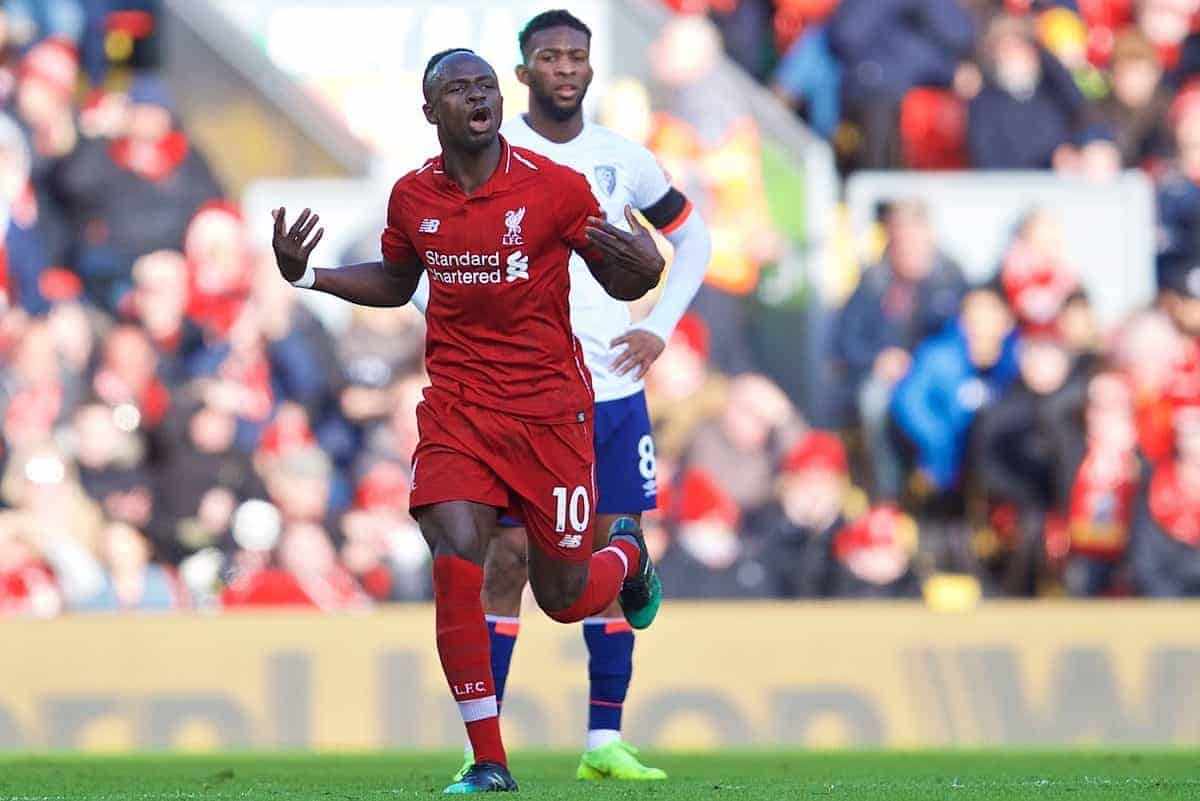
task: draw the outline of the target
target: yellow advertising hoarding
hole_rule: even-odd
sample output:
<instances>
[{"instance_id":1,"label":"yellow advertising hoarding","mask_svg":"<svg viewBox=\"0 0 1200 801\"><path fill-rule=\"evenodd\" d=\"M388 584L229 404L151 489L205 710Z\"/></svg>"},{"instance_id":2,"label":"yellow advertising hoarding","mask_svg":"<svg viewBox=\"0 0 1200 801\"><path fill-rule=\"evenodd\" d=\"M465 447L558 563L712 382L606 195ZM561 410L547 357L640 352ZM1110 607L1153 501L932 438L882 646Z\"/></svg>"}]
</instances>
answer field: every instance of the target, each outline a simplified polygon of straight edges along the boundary
<instances>
[{"instance_id":1,"label":"yellow advertising hoarding","mask_svg":"<svg viewBox=\"0 0 1200 801\"><path fill-rule=\"evenodd\" d=\"M717 745L918 746L1054 743L1200 743L1200 605L1180 603L993 603L966 614L936 614L916 605L747 603L671 604L637 643L635 680L626 709L626 732L635 743L670 748L700 748ZM353 749L458 746L462 732L434 652L432 608L412 605L350 617L292 613L69 618L50 622L0 622L0 749L306 748ZM511 746L579 746L586 712L586 654L579 626L561 626L530 612L518 642L503 716Z\"/></svg>"}]
</instances>

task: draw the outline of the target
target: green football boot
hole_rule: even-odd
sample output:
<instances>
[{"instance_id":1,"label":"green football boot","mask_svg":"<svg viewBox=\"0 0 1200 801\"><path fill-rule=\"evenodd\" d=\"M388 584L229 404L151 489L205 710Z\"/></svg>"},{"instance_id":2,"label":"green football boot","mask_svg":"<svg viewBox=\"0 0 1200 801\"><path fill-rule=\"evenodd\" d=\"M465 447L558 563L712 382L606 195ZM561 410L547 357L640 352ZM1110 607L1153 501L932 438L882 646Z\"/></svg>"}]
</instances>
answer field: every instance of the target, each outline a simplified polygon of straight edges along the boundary
<instances>
[{"instance_id":1,"label":"green football boot","mask_svg":"<svg viewBox=\"0 0 1200 801\"><path fill-rule=\"evenodd\" d=\"M468 754L464 759L463 764L451 779L455 782L461 782L474 763L473 755Z\"/></svg>"},{"instance_id":2,"label":"green football boot","mask_svg":"<svg viewBox=\"0 0 1200 801\"><path fill-rule=\"evenodd\" d=\"M632 518L622 517L615 521L610 532L610 542L623 539L633 543L641 554L635 575L626 579L619 595L619 602L627 622L635 629L642 630L649 627L658 613L662 599L662 586L649 555L647 546L637 521Z\"/></svg>"},{"instance_id":3,"label":"green football boot","mask_svg":"<svg viewBox=\"0 0 1200 801\"><path fill-rule=\"evenodd\" d=\"M583 753L576 775L578 779L592 781L610 779L632 781L654 781L667 779L667 775L663 770L643 765L637 757L639 751L630 744L617 740Z\"/></svg>"},{"instance_id":4,"label":"green football boot","mask_svg":"<svg viewBox=\"0 0 1200 801\"><path fill-rule=\"evenodd\" d=\"M450 785L444 790L444 794L459 794L493 792L516 792L519 788L506 767L495 763L482 762L473 764L466 770L461 779Z\"/></svg>"}]
</instances>

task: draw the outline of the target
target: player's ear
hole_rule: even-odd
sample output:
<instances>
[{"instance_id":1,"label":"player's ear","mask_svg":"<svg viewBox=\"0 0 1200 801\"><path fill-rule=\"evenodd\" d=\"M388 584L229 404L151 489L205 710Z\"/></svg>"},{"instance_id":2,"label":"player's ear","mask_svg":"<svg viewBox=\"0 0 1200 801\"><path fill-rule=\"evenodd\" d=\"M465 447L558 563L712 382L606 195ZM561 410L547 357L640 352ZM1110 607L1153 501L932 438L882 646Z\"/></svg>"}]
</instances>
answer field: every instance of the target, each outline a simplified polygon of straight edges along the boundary
<instances>
[{"instance_id":1,"label":"player's ear","mask_svg":"<svg viewBox=\"0 0 1200 801\"><path fill-rule=\"evenodd\" d=\"M518 81L525 86L529 86L529 76L530 72L528 67L524 63L516 65L515 70L515 74Z\"/></svg>"},{"instance_id":2,"label":"player's ear","mask_svg":"<svg viewBox=\"0 0 1200 801\"><path fill-rule=\"evenodd\" d=\"M428 122L433 125L437 125L438 121L437 118L436 111L433 105L428 102L422 105L422 110L427 121Z\"/></svg>"}]
</instances>

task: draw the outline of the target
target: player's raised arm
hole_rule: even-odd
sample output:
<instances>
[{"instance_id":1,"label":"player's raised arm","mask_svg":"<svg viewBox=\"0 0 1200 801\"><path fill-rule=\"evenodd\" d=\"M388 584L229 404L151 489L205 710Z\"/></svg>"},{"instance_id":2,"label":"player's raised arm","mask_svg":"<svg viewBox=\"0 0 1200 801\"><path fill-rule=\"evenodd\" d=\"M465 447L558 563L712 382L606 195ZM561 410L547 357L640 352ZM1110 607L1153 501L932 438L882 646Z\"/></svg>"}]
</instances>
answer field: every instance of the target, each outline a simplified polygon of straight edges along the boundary
<instances>
[{"instance_id":1,"label":"player's raised arm","mask_svg":"<svg viewBox=\"0 0 1200 801\"><path fill-rule=\"evenodd\" d=\"M320 217L306 208L289 229L286 225L286 210L282 206L272 212L274 223L272 245L281 275L293 285L331 294L358 305L382 307L393 307L407 304L416 289L424 267L414 253L410 259L385 254L384 260L343 266L333 269L314 269L308 263L310 255L323 236L324 228L316 228Z\"/></svg>"}]
</instances>

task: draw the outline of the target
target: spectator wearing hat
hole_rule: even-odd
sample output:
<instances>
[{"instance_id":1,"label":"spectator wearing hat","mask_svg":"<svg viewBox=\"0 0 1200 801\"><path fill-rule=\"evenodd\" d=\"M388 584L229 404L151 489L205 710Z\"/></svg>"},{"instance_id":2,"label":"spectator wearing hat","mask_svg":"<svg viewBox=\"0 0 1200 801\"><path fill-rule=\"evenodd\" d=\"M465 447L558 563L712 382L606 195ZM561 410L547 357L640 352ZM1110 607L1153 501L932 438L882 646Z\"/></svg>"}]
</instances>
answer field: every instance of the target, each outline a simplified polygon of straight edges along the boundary
<instances>
[{"instance_id":1,"label":"spectator wearing hat","mask_svg":"<svg viewBox=\"0 0 1200 801\"><path fill-rule=\"evenodd\" d=\"M767 568L760 561L749 554L738 532L739 514L736 502L725 490L712 473L702 468L692 468L682 473L672 493L672 508L669 513L676 523L675 537L656 567L665 586L677 587L677 597L714 598L763 597L769 592Z\"/></svg>"},{"instance_id":2,"label":"spectator wearing hat","mask_svg":"<svg viewBox=\"0 0 1200 801\"><path fill-rule=\"evenodd\" d=\"M1070 483L1066 514L1069 549L1063 580L1068 593L1078 598L1118 593L1125 581L1122 575L1129 539L1134 505L1144 470L1138 454L1131 388L1123 375L1116 371L1106 370L1098 373L1088 382L1083 412L1084 437L1078 450L1070 456Z\"/></svg>"},{"instance_id":3,"label":"spectator wearing hat","mask_svg":"<svg viewBox=\"0 0 1200 801\"><path fill-rule=\"evenodd\" d=\"M1002 17L993 22L984 40L984 86L970 102L968 109L968 147L971 163L979 169L1039 169L1051 167L1055 150L1071 141L1080 123L1085 100L1070 75L1058 60L1037 46L1027 20Z\"/></svg>"},{"instance_id":4,"label":"spectator wearing hat","mask_svg":"<svg viewBox=\"0 0 1200 801\"><path fill-rule=\"evenodd\" d=\"M90 299L103 308L115 310L129 288L132 263L139 255L156 250L179 248L191 219L206 202L223 196L207 164L177 124L173 100L160 78L139 74L131 84L119 136L113 140L91 139L58 171L57 184L73 229L79 233L74 249L74 259L87 286Z\"/></svg>"},{"instance_id":5,"label":"spectator wearing hat","mask_svg":"<svg viewBox=\"0 0 1200 801\"><path fill-rule=\"evenodd\" d=\"M1016 334L1012 314L1000 296L989 288L979 288L967 293L957 320L943 332L927 340L917 348L911 369L897 387L891 406L893 418L901 433L914 447L917 468L927 484L936 491L949 491L957 487L961 477L969 429L977 414L1000 395L1016 377Z\"/></svg>"},{"instance_id":6,"label":"spectator wearing hat","mask_svg":"<svg viewBox=\"0 0 1200 801\"><path fill-rule=\"evenodd\" d=\"M918 544L917 524L896 506L886 504L874 508L835 534L832 540L833 569L829 587L831 596L841 598L879 598L883 599L916 598L921 597L921 583L913 564Z\"/></svg>"},{"instance_id":7,"label":"spectator wearing hat","mask_svg":"<svg viewBox=\"0 0 1200 801\"><path fill-rule=\"evenodd\" d=\"M1152 597L1177 597L1200 596L1200 404L1181 404L1174 409L1174 453L1155 468L1140 496L1134 516L1132 543L1132 561L1136 582L1141 592Z\"/></svg>"},{"instance_id":8,"label":"spectator wearing hat","mask_svg":"<svg viewBox=\"0 0 1200 801\"><path fill-rule=\"evenodd\" d=\"M1097 106L1099 116L1114 128L1123 166L1131 168L1152 166L1170 155L1171 137L1167 122L1171 98L1171 89L1163 84L1163 71L1153 44L1135 27L1122 32L1117 38L1111 56L1112 92Z\"/></svg>"},{"instance_id":9,"label":"spectator wearing hat","mask_svg":"<svg viewBox=\"0 0 1200 801\"><path fill-rule=\"evenodd\" d=\"M920 86L950 87L960 64L970 56L975 40L975 29L971 17L957 0L842 0L829 21L830 42L844 68L843 95L847 117L858 126L863 137L860 166L871 170L899 166L898 118L900 102L910 89Z\"/></svg>"},{"instance_id":10,"label":"spectator wearing hat","mask_svg":"<svg viewBox=\"0 0 1200 801\"><path fill-rule=\"evenodd\" d=\"M1018 379L991 404L981 411L974 425L972 449L974 481L982 492L992 522L1012 520L1000 532L1004 553L1002 582L1008 595L1033 595L1047 572L1046 559L1048 529L1062 530L1060 510L1066 506L1071 480L1069 453L1079 450L1078 440L1083 434L1074 427L1073 407L1083 390L1071 384L1072 364L1071 353L1052 331L1033 331L1022 336L1018 351Z\"/></svg>"},{"instance_id":11,"label":"spectator wearing hat","mask_svg":"<svg viewBox=\"0 0 1200 801\"><path fill-rule=\"evenodd\" d=\"M762 540L758 555L768 572L772 596L783 598L813 598L831 594L832 546L834 535L846 525L845 515L851 493L846 452L840 439L831 432L812 430L803 435L784 457L775 486L775 503L761 526Z\"/></svg>"},{"instance_id":12,"label":"spectator wearing hat","mask_svg":"<svg viewBox=\"0 0 1200 801\"><path fill-rule=\"evenodd\" d=\"M882 261L868 269L836 320L834 346L856 406L871 467L872 487L874 497L896 499L903 490L903 463L889 429L888 407L895 387L910 367L912 351L920 342L942 330L957 314L967 283L958 267L937 250L926 206L920 200L905 200L892 204L885 217L888 242Z\"/></svg>"}]
</instances>

